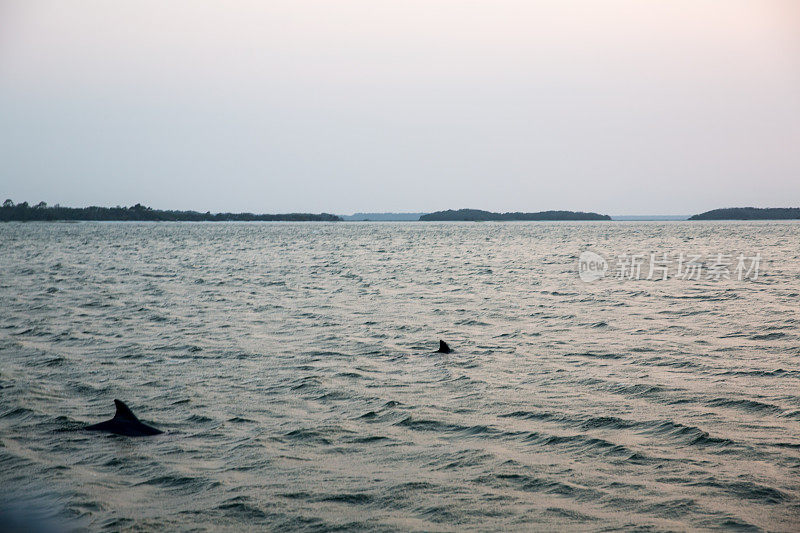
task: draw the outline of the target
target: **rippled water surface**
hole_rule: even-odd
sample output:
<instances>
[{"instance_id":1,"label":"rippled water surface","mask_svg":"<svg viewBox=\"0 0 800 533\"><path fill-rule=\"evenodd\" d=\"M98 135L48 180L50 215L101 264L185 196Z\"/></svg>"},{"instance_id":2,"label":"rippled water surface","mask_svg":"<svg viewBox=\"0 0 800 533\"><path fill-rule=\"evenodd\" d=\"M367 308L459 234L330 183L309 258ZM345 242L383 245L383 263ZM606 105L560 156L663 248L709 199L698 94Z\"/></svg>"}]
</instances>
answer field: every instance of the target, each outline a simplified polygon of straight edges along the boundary
<instances>
[{"instance_id":1,"label":"rippled water surface","mask_svg":"<svg viewBox=\"0 0 800 533\"><path fill-rule=\"evenodd\" d=\"M0 494L5 503L54 514L61 523L97 529L188 529L509 530L645 528L659 530L729 528L797 531L800 527L800 225L793 223L683 223L281 224L0 224ZM766 258L757 280L603 280L584 284L577 275L576 258L587 248L606 255L636 252L759 252ZM80 431L85 424L111 418L114 398L124 399L141 418L166 431L162 436L135 439ZM440 337L456 350L448 355L434 353Z\"/></svg>"}]
</instances>

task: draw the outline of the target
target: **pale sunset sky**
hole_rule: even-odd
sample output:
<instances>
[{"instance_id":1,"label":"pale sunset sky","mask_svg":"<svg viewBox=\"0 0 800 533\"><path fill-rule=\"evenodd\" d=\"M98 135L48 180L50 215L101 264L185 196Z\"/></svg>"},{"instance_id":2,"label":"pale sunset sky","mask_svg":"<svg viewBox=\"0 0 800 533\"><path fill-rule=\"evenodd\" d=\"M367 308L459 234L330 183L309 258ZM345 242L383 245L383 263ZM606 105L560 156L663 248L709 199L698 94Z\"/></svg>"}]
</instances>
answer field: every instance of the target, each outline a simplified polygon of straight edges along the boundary
<instances>
[{"instance_id":1,"label":"pale sunset sky","mask_svg":"<svg viewBox=\"0 0 800 533\"><path fill-rule=\"evenodd\" d=\"M0 193L4 198L73 206L146 204L157 208L266 212L426 211L466 207L498 211L585 210L611 214L690 214L722 206L800 206L800 2L793 0L430 0L212 1L2 0L0 4Z\"/></svg>"}]
</instances>

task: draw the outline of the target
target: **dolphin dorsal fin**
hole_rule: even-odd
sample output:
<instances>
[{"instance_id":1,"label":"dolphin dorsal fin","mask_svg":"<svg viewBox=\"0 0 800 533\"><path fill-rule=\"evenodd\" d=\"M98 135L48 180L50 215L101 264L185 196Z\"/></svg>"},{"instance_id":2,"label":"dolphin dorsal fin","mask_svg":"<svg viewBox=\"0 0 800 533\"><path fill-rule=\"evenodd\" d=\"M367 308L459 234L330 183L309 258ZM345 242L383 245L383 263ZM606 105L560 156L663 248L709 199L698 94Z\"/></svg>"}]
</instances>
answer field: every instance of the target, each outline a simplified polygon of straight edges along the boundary
<instances>
[{"instance_id":1,"label":"dolphin dorsal fin","mask_svg":"<svg viewBox=\"0 0 800 533\"><path fill-rule=\"evenodd\" d=\"M137 417L136 417L125 403L115 398L114 402L116 407L116 411L114 419L123 419L135 421L138 421Z\"/></svg>"}]
</instances>

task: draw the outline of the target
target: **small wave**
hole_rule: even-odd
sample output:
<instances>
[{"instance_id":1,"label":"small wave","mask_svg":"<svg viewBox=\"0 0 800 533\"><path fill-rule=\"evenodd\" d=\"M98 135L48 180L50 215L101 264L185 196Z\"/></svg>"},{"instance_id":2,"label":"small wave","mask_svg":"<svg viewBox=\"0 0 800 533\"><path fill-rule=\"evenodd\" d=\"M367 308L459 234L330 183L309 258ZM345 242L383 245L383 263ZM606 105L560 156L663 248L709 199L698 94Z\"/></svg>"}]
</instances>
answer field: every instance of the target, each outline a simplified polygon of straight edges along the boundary
<instances>
[{"instance_id":1,"label":"small wave","mask_svg":"<svg viewBox=\"0 0 800 533\"><path fill-rule=\"evenodd\" d=\"M394 425L404 427L418 431L428 431L440 433L459 433L472 436L475 435L495 434L499 431L488 426L483 425L465 426L456 424L452 424L434 420L422 419L416 419L409 416Z\"/></svg>"},{"instance_id":2,"label":"small wave","mask_svg":"<svg viewBox=\"0 0 800 533\"><path fill-rule=\"evenodd\" d=\"M561 418L558 414L546 411L533 411L520 410L498 415L502 418L512 418L532 420L555 420Z\"/></svg>"},{"instance_id":3,"label":"small wave","mask_svg":"<svg viewBox=\"0 0 800 533\"><path fill-rule=\"evenodd\" d=\"M147 485L170 489L185 489L206 490L215 487L220 486L222 482L215 480L210 480L202 477L198 477L172 474L167 474L154 477L138 483L138 485Z\"/></svg>"},{"instance_id":4,"label":"small wave","mask_svg":"<svg viewBox=\"0 0 800 533\"><path fill-rule=\"evenodd\" d=\"M194 414L186 418L186 422L194 424L202 424L207 423L214 422L214 419L203 415Z\"/></svg>"},{"instance_id":5,"label":"small wave","mask_svg":"<svg viewBox=\"0 0 800 533\"><path fill-rule=\"evenodd\" d=\"M252 424L256 423L256 421L249 419L240 417L236 416L238 417L234 417L227 420L228 423L241 424Z\"/></svg>"},{"instance_id":6,"label":"small wave","mask_svg":"<svg viewBox=\"0 0 800 533\"><path fill-rule=\"evenodd\" d=\"M502 484L511 485L520 490L530 492L534 492L564 496L579 501L588 501L597 500L603 497L604 493L596 489L588 487L522 474L512 473L510 474L500 474L487 478L479 478L479 481L488 482L491 484Z\"/></svg>"},{"instance_id":7,"label":"small wave","mask_svg":"<svg viewBox=\"0 0 800 533\"><path fill-rule=\"evenodd\" d=\"M60 356L53 357L49 357L35 363L32 363L32 366L57 367L65 363L66 359Z\"/></svg>"},{"instance_id":8,"label":"small wave","mask_svg":"<svg viewBox=\"0 0 800 533\"><path fill-rule=\"evenodd\" d=\"M617 417L609 416L604 416L602 417L596 417L590 418L580 424L580 428L588 430L593 429L629 429L639 425L635 422L624 420Z\"/></svg>"},{"instance_id":9,"label":"small wave","mask_svg":"<svg viewBox=\"0 0 800 533\"><path fill-rule=\"evenodd\" d=\"M655 421L647 424L651 428L645 432L649 433L674 437L689 445L695 446L724 447L730 446L735 443L729 439L713 437L707 432L695 426L688 426L669 420L664 421Z\"/></svg>"},{"instance_id":10,"label":"small wave","mask_svg":"<svg viewBox=\"0 0 800 533\"><path fill-rule=\"evenodd\" d=\"M296 500L311 499L311 494L307 492L303 491L296 491L298 492L279 493L278 496L289 499Z\"/></svg>"},{"instance_id":11,"label":"small wave","mask_svg":"<svg viewBox=\"0 0 800 533\"><path fill-rule=\"evenodd\" d=\"M344 401L352 399L352 395L345 391L336 390L325 393L319 396L315 397L315 400L320 401Z\"/></svg>"},{"instance_id":12,"label":"small wave","mask_svg":"<svg viewBox=\"0 0 800 533\"><path fill-rule=\"evenodd\" d=\"M738 498L753 500L766 504L780 504L790 499L789 495L778 489L770 487L749 481L738 481L730 482L718 480L712 477L699 482L692 483L689 485L700 487L707 487L721 490Z\"/></svg>"},{"instance_id":13,"label":"small wave","mask_svg":"<svg viewBox=\"0 0 800 533\"><path fill-rule=\"evenodd\" d=\"M291 386L291 390L302 390L308 388L319 386L321 383L320 379L315 376L309 376L299 379L295 385Z\"/></svg>"},{"instance_id":14,"label":"small wave","mask_svg":"<svg viewBox=\"0 0 800 533\"><path fill-rule=\"evenodd\" d=\"M315 501L324 502L332 502L345 503L355 505L365 505L373 502L374 497L365 493L338 493L336 494L332 494L320 496L314 499Z\"/></svg>"},{"instance_id":15,"label":"small wave","mask_svg":"<svg viewBox=\"0 0 800 533\"><path fill-rule=\"evenodd\" d=\"M294 441L309 443L315 443L327 445L330 445L332 441L326 434L321 431L310 429L299 429L288 432L283 436Z\"/></svg>"},{"instance_id":16,"label":"small wave","mask_svg":"<svg viewBox=\"0 0 800 533\"><path fill-rule=\"evenodd\" d=\"M776 443L769 444L772 446L781 448L796 449L800 450L800 443L799 443L778 442Z\"/></svg>"},{"instance_id":17,"label":"small wave","mask_svg":"<svg viewBox=\"0 0 800 533\"><path fill-rule=\"evenodd\" d=\"M665 357L655 357L651 359L641 361L640 365L645 366L666 367L670 368L685 369L689 368L694 369L706 369L706 366L695 362L683 359L683 361Z\"/></svg>"},{"instance_id":18,"label":"small wave","mask_svg":"<svg viewBox=\"0 0 800 533\"><path fill-rule=\"evenodd\" d=\"M747 400L724 398L716 398L706 402L706 405L713 407L725 407L738 409L750 412L771 413L782 413L783 409L775 405L760 402L752 400Z\"/></svg>"},{"instance_id":19,"label":"small wave","mask_svg":"<svg viewBox=\"0 0 800 533\"><path fill-rule=\"evenodd\" d=\"M351 438L345 438L344 441L352 443L361 444L368 444L378 442L392 440L385 436L379 435L369 435L367 436L362 436Z\"/></svg>"},{"instance_id":20,"label":"small wave","mask_svg":"<svg viewBox=\"0 0 800 533\"><path fill-rule=\"evenodd\" d=\"M749 339L754 340L773 340L781 338L786 336L786 334L781 332L770 332L772 333L754 335L749 337Z\"/></svg>"},{"instance_id":21,"label":"small wave","mask_svg":"<svg viewBox=\"0 0 800 533\"><path fill-rule=\"evenodd\" d=\"M0 413L0 419L27 420L34 418L36 414L33 410L21 407L16 407L7 411Z\"/></svg>"},{"instance_id":22,"label":"small wave","mask_svg":"<svg viewBox=\"0 0 800 533\"><path fill-rule=\"evenodd\" d=\"M736 444L731 440L726 438L712 437L708 432L702 432L702 433L693 438L689 442L690 445L705 447L727 447Z\"/></svg>"},{"instance_id":23,"label":"small wave","mask_svg":"<svg viewBox=\"0 0 800 533\"><path fill-rule=\"evenodd\" d=\"M356 372L342 372L335 375L338 377L342 377L356 379L361 379L365 377L363 375Z\"/></svg>"},{"instance_id":24,"label":"small wave","mask_svg":"<svg viewBox=\"0 0 800 533\"><path fill-rule=\"evenodd\" d=\"M537 432L528 432L520 435L522 441L532 445L577 451L583 454L587 454L591 453L597 455L611 457L626 458L634 456L635 452L622 445L616 444L600 438L590 437L581 434L563 435L554 435Z\"/></svg>"},{"instance_id":25,"label":"small wave","mask_svg":"<svg viewBox=\"0 0 800 533\"><path fill-rule=\"evenodd\" d=\"M225 501L216 508L226 514L231 514L236 515L236 518L250 520L265 519L271 517L268 513L250 503L248 498L240 496Z\"/></svg>"},{"instance_id":26,"label":"small wave","mask_svg":"<svg viewBox=\"0 0 800 533\"><path fill-rule=\"evenodd\" d=\"M566 519L578 522L597 522L601 520L601 518L582 513L576 510L557 507L550 507L546 509L546 513L558 519Z\"/></svg>"},{"instance_id":27,"label":"small wave","mask_svg":"<svg viewBox=\"0 0 800 533\"><path fill-rule=\"evenodd\" d=\"M721 372L715 375L722 376L734 376L757 377L782 377L787 376L800 377L800 371L794 370L786 370L779 368L774 370L742 370Z\"/></svg>"},{"instance_id":28,"label":"small wave","mask_svg":"<svg viewBox=\"0 0 800 533\"><path fill-rule=\"evenodd\" d=\"M572 352L565 354L565 357L583 357L595 359L621 359L624 357L620 354L606 353L582 352Z\"/></svg>"},{"instance_id":29,"label":"small wave","mask_svg":"<svg viewBox=\"0 0 800 533\"><path fill-rule=\"evenodd\" d=\"M608 387L609 392L615 393L627 396L636 397L650 397L659 396L664 393L667 389L657 385L637 384L632 385L620 384L614 384Z\"/></svg>"}]
</instances>

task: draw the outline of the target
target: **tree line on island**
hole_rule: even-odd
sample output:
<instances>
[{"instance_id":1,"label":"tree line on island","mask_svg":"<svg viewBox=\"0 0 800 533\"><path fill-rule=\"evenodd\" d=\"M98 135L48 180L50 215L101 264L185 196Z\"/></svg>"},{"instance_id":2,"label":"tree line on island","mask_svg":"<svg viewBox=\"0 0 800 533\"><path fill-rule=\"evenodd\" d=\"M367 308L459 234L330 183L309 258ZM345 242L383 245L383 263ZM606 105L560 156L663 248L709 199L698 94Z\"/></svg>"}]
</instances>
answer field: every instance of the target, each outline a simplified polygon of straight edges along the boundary
<instances>
[{"instance_id":1,"label":"tree line on island","mask_svg":"<svg viewBox=\"0 0 800 533\"><path fill-rule=\"evenodd\" d=\"M209 221L340 221L340 216L324 213L319 214L299 213L274 214L230 213L218 213L155 209L139 204L129 207L101 207L93 206L81 208L62 207L58 205L50 206L43 202L31 206L26 202L16 204L10 199L5 201L0 209L0 221L190 221L194 222Z\"/></svg>"},{"instance_id":2,"label":"tree line on island","mask_svg":"<svg viewBox=\"0 0 800 533\"><path fill-rule=\"evenodd\" d=\"M547 211L526 213L522 212L515 212L497 213L475 209L460 209L454 210L438 211L420 216L419 221L548 221L611 220L611 216L594 213L567 211Z\"/></svg>"},{"instance_id":3,"label":"tree line on island","mask_svg":"<svg viewBox=\"0 0 800 533\"><path fill-rule=\"evenodd\" d=\"M476 209L465 209L438 211L413 217L395 218L399 215L412 215L408 214L382 214L396 217L381 217L379 213L344 216L325 213L316 214L306 213L268 214L238 213L219 213L155 209L139 204L128 207L101 207L93 206L82 208L63 207L59 205L49 206L44 202L33 205L24 202L17 204L7 198L0 208L0 221L171 221L208 222L241 221L314 221L333 222L345 220L408 220L431 221L611 221L611 216L591 212L567 211L515 212L498 213ZM745 207L717 209L691 216L688 220L779 220L800 219L800 208L764 208Z\"/></svg>"},{"instance_id":4,"label":"tree line on island","mask_svg":"<svg viewBox=\"0 0 800 533\"><path fill-rule=\"evenodd\" d=\"M800 208L766 208L742 207L740 208L729 208L717 209L691 216L688 220L783 220L800 219Z\"/></svg>"}]
</instances>

